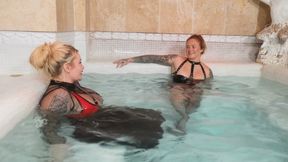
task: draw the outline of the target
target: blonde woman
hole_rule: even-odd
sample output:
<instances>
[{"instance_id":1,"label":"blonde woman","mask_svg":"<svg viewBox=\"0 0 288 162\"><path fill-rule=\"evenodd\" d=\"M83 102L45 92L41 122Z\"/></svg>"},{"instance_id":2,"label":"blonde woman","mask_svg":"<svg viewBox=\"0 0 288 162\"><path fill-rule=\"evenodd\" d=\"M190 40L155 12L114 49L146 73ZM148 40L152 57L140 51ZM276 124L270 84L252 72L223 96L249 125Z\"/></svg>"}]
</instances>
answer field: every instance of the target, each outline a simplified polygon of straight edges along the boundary
<instances>
[{"instance_id":1,"label":"blonde woman","mask_svg":"<svg viewBox=\"0 0 288 162\"><path fill-rule=\"evenodd\" d=\"M159 111L138 108L116 107L106 107L102 106L103 100L100 94L91 89L82 86L78 83L82 78L84 67L81 62L81 58L77 49L70 45L58 42L46 43L36 48L32 53L30 57L30 62L33 67L44 72L51 80L39 103L38 112L46 121L41 128L44 139L51 145L52 151L52 155L56 160L63 159L67 148L66 137L58 135L58 129L61 128L61 123L66 122L76 127L73 133L73 137L81 141L87 142L110 141L114 141L143 148L150 148L158 145L158 139L162 137L163 129L162 131L161 124L164 120ZM120 137L126 137L131 140L119 141Z\"/></svg>"}]
</instances>

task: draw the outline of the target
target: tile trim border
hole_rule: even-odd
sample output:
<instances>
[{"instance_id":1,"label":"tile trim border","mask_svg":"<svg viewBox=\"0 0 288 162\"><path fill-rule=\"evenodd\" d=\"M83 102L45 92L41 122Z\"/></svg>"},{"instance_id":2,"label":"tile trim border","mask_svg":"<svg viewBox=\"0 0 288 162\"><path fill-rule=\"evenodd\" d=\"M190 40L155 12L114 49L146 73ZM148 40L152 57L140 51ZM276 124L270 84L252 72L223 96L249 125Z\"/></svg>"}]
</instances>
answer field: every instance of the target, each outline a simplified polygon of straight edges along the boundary
<instances>
[{"instance_id":1,"label":"tile trim border","mask_svg":"<svg viewBox=\"0 0 288 162\"><path fill-rule=\"evenodd\" d=\"M20 44L33 43L37 43L45 41L47 42L55 40L64 35L64 37L70 37L70 39L77 39L79 35L83 34L87 34L87 39L105 39L114 40L112 39L119 40L137 40L160 41L185 41L191 34L166 34L150 33L116 32L65 32L57 33L49 32L51 33L43 32L26 32L4 31L0 31L0 43L2 44L13 43ZM254 36L234 36L212 35L203 35L204 39L208 42L231 43L263 43L259 40Z\"/></svg>"},{"instance_id":2,"label":"tile trim border","mask_svg":"<svg viewBox=\"0 0 288 162\"><path fill-rule=\"evenodd\" d=\"M137 33L117 32L93 32L89 33L89 38L94 39L107 39L128 40L142 40L167 41L186 41L186 39L191 35L189 34L167 34L147 33ZM233 36L213 35L203 35L204 39L208 42L232 43L261 43L260 39L259 41L255 36Z\"/></svg>"}]
</instances>

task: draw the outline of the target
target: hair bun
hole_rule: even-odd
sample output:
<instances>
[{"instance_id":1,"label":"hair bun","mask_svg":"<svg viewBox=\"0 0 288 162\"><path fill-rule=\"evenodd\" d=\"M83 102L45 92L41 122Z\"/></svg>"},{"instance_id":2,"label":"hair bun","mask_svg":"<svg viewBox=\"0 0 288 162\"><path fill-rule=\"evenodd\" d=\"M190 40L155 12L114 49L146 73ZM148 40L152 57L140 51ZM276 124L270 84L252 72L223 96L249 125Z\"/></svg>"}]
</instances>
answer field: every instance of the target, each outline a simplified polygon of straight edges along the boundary
<instances>
[{"instance_id":1,"label":"hair bun","mask_svg":"<svg viewBox=\"0 0 288 162\"><path fill-rule=\"evenodd\" d=\"M73 53L78 51L73 46L69 45L60 42L48 43L47 42L43 44L34 49L30 57L30 63L35 69L44 71L44 72L52 77L54 77L60 74L62 65L67 62L70 63L74 56Z\"/></svg>"}]
</instances>

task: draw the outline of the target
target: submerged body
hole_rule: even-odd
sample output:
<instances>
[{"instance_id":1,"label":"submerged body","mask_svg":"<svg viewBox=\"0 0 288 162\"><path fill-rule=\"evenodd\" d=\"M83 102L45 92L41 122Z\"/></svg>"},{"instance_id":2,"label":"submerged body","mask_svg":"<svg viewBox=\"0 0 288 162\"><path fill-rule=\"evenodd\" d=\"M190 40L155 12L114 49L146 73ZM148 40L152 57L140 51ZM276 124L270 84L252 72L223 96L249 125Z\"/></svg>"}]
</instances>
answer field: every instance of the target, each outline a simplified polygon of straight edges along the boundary
<instances>
[{"instance_id":1,"label":"submerged body","mask_svg":"<svg viewBox=\"0 0 288 162\"><path fill-rule=\"evenodd\" d=\"M176 129L169 129L171 133L177 134L181 134L185 133L186 122L187 122L189 118L189 114L195 111L200 105L201 101L201 97L203 93L202 85L204 84L209 85L209 81L213 76L212 72L210 68L208 68L208 74L207 71L207 66L200 62L190 61L188 58L179 65L176 71L172 72L171 76L174 82L170 86L170 100L172 104L175 109L182 117L176 124ZM178 73L183 68L189 69L190 65L190 73L189 77L182 75ZM203 77L195 77L194 73L195 69L198 69L198 74L195 76L199 75ZM206 72L204 67L204 66L206 66Z\"/></svg>"},{"instance_id":2,"label":"submerged body","mask_svg":"<svg viewBox=\"0 0 288 162\"><path fill-rule=\"evenodd\" d=\"M162 132L161 124L164 120L160 113L156 111L150 110L126 108L112 108L102 109L101 106L103 99L98 93L91 89L82 86L78 83L82 78L84 67L81 61L80 55L77 49L70 45L58 42L46 43L36 48L32 53L30 57L30 63L35 69L43 71L47 76L51 78L51 81L39 104L39 114L46 120L41 128L45 140L50 144L51 155L54 161L64 161L69 146L66 141L66 138L58 134L61 124L69 119L70 124L75 126L73 137L82 141L91 142L95 142L103 140L113 140L118 141L124 137L128 139L120 142L144 148L150 148L158 145L158 139L162 137ZM143 134L134 133L132 132L144 131ZM152 123L153 127L150 126Z\"/></svg>"},{"instance_id":3,"label":"submerged body","mask_svg":"<svg viewBox=\"0 0 288 162\"><path fill-rule=\"evenodd\" d=\"M62 95L62 102L71 107L64 106L59 106L52 111L59 113L55 114L40 107L38 110L42 117L47 121L41 129L44 134L44 137L47 142L51 144L55 144L66 143L65 138L57 134L58 130L55 128L60 128L61 120L65 120L75 127L75 131L73 133L73 137L81 141L88 142L113 141L141 148L149 148L154 147L158 144L158 140L162 137L163 132L161 125L164 120L159 111L138 108L120 107L115 106L101 107L97 102L97 98L99 98L99 94L92 90L81 86L77 83L73 84L64 82L59 82L52 80L49 85L40 102L40 105L45 106L53 94L58 91L66 91L61 94L66 92L67 96ZM91 101L89 101L82 96L90 97ZM59 100L60 96L58 96Z\"/></svg>"}]
</instances>

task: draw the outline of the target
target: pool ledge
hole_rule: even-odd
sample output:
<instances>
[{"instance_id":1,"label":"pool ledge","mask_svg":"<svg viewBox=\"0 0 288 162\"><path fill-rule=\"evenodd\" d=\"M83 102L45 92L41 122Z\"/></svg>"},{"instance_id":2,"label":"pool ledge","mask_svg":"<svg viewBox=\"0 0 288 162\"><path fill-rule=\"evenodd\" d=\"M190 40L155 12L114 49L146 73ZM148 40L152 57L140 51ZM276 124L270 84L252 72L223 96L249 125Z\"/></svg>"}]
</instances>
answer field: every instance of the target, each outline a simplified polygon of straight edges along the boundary
<instances>
[{"instance_id":1,"label":"pool ledge","mask_svg":"<svg viewBox=\"0 0 288 162\"><path fill-rule=\"evenodd\" d=\"M261 77L271 80L279 82L283 84L288 85L288 68L286 67L281 66L277 65L267 65L263 66L263 67L261 71Z\"/></svg>"},{"instance_id":2,"label":"pool ledge","mask_svg":"<svg viewBox=\"0 0 288 162\"><path fill-rule=\"evenodd\" d=\"M154 64L150 64L132 63L121 68L116 68L115 64L114 64L110 62L100 62L102 63L94 62L87 62L85 69L86 74L87 73L99 73L103 74L112 73L139 73L143 74L156 73L160 73L169 74L171 69L167 66L158 65ZM213 72L214 76L244 76L259 77L261 76L261 72L262 64L246 62L238 62L228 63L224 62L222 63L220 62L214 63L210 62L212 63L207 63L208 66L210 66Z\"/></svg>"},{"instance_id":3,"label":"pool ledge","mask_svg":"<svg viewBox=\"0 0 288 162\"><path fill-rule=\"evenodd\" d=\"M0 115L0 138L4 137L14 126L22 120L35 108L36 104L40 98L45 89L46 85L45 79L38 75L32 74L31 75L17 76L1 76L0 83L0 92L1 90L0 99L1 110Z\"/></svg>"}]
</instances>

